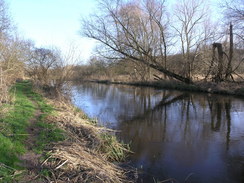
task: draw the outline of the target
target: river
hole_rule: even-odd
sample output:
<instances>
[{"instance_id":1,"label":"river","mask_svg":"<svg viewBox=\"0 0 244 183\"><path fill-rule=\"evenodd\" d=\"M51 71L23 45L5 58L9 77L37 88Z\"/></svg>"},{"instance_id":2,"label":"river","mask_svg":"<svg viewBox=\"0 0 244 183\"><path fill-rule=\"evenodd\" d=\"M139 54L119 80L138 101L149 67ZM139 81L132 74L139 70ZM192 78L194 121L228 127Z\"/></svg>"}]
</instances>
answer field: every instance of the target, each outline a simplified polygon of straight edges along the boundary
<instances>
[{"instance_id":1,"label":"river","mask_svg":"<svg viewBox=\"0 0 244 183\"><path fill-rule=\"evenodd\" d=\"M99 124L120 131L117 135L119 139L126 143L130 143L131 150L134 152L129 159L129 164L136 169L139 175L137 182L150 183L154 183L169 179L168 182L215 183L244 183L244 99L229 96L184 92L168 90L161 90L144 87L138 87L122 85L109 85L93 83L75 84L72 89L73 103L87 114L90 118L96 118Z\"/></svg>"}]
</instances>

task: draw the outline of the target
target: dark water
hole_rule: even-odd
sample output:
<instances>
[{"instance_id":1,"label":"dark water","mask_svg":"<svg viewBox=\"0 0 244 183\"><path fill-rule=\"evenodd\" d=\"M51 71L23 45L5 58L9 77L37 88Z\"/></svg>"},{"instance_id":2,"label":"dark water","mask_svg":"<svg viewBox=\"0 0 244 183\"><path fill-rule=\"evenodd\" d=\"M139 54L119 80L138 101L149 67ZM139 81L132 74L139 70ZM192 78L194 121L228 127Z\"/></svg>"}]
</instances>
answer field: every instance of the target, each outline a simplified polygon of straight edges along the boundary
<instances>
[{"instance_id":1,"label":"dark water","mask_svg":"<svg viewBox=\"0 0 244 183\"><path fill-rule=\"evenodd\" d=\"M222 183L244 183L244 100L228 96L201 94L164 90L157 90L150 88L145 88L117 85L107 85L92 83L87 83L73 86L73 102L92 118L97 118L100 124L122 131L117 136L126 143L131 143L131 148L135 153L131 155L131 160L130 164L138 169L139 175L138 182L155 182L169 179L173 182Z\"/></svg>"}]
</instances>

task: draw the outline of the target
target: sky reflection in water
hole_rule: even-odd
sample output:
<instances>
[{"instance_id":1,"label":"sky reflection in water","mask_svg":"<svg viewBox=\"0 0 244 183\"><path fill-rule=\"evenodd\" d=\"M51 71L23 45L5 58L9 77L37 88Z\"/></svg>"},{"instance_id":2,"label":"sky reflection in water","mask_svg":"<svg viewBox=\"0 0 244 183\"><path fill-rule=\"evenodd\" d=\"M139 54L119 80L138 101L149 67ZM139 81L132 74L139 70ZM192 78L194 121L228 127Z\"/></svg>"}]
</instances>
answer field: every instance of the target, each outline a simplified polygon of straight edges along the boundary
<instances>
[{"instance_id":1,"label":"sky reflection in water","mask_svg":"<svg viewBox=\"0 0 244 183\"><path fill-rule=\"evenodd\" d=\"M73 86L73 103L83 110L90 117L98 119L99 124L122 131L117 136L126 143L131 143L131 147L134 153L131 158L131 164L141 173L137 182L151 182L173 178L179 182L184 182L187 178L187 182L218 183L226 182L231 183L240 183L244 182L244 100L227 96L201 94L197 94L186 92L163 90L157 90L150 88L144 88L119 85L107 85L90 83Z\"/></svg>"}]
</instances>

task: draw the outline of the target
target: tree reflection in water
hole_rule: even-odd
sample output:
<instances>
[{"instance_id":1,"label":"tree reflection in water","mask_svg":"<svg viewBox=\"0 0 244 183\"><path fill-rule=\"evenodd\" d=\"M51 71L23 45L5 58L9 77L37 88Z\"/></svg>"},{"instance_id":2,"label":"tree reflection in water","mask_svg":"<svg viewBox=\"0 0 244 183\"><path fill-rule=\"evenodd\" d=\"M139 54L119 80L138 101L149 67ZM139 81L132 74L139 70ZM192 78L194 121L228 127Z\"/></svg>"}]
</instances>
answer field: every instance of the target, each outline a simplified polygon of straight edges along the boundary
<instances>
[{"instance_id":1,"label":"tree reflection in water","mask_svg":"<svg viewBox=\"0 0 244 183\"><path fill-rule=\"evenodd\" d=\"M127 143L131 143L131 148L135 152L131 157L131 165L140 169L143 173L138 180L138 182L153 182L153 179L163 180L172 177L181 182L191 173L193 173L189 180L192 182L234 182L238 183L244 181L244 123L244 101L233 97L215 95L197 94L185 92L162 90L156 90L149 88L132 87L120 85L107 85L86 83L78 86L74 86L73 92L74 96L74 103L92 117L98 117L99 123L120 130L118 137Z\"/></svg>"}]
</instances>

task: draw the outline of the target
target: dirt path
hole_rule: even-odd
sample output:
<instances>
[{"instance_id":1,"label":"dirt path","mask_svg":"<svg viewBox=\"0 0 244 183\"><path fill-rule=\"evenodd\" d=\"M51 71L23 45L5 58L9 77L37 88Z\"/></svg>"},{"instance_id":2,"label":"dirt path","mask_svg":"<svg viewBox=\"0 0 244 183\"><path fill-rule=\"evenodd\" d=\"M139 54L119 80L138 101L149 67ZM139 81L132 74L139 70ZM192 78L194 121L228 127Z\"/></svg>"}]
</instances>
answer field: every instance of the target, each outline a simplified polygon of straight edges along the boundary
<instances>
[{"instance_id":1,"label":"dirt path","mask_svg":"<svg viewBox=\"0 0 244 183\"><path fill-rule=\"evenodd\" d=\"M30 124L28 128L27 129L28 137L25 142L27 150L27 152L20 157L21 162L21 166L27 169L27 171L23 178L20 182L22 183L26 182L33 183L40 183L44 181L40 181L36 180L38 177L38 172L42 171L41 170L41 164L40 160L41 154L38 154L33 150L36 145L36 142L39 134L41 130L42 129L37 126L37 123L41 115L43 114L40 109L37 103L33 100L32 99L32 103L35 105L36 109L34 116L29 122Z\"/></svg>"}]
</instances>

